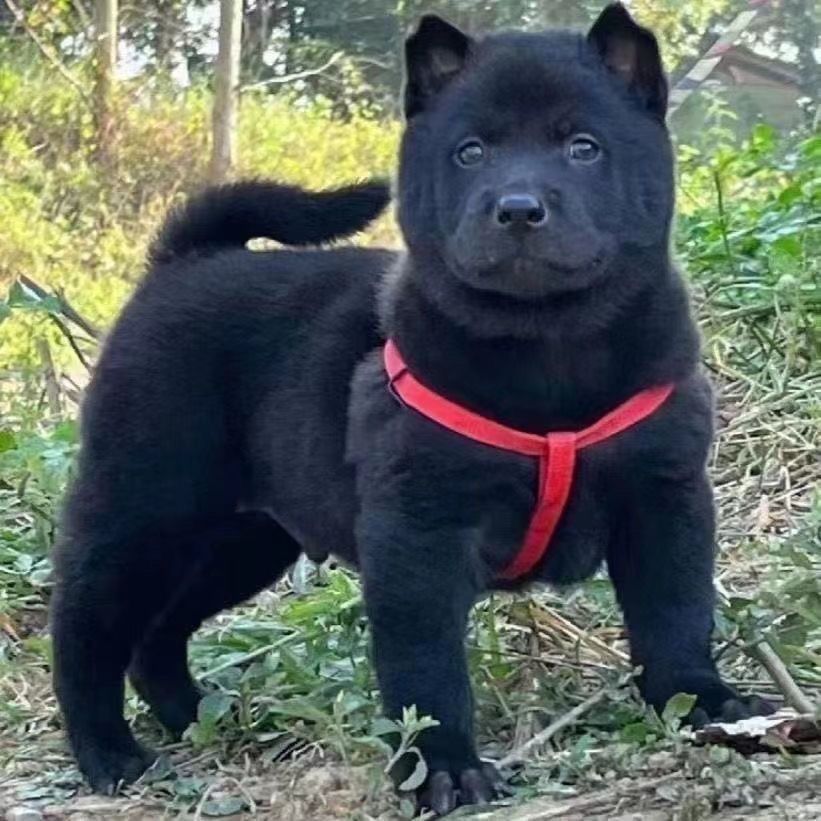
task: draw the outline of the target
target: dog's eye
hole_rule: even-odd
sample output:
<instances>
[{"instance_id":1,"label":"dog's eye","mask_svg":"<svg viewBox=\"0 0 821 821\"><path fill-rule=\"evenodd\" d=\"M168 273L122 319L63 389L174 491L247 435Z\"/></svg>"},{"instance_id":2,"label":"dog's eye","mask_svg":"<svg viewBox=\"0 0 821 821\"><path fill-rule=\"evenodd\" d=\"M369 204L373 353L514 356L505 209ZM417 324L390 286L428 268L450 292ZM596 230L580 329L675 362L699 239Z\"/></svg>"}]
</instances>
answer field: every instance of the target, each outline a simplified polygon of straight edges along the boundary
<instances>
[{"instance_id":1,"label":"dog's eye","mask_svg":"<svg viewBox=\"0 0 821 821\"><path fill-rule=\"evenodd\" d=\"M484 149L481 143L476 140L470 140L461 144L458 148L455 155L457 162L464 167L476 165L482 161L484 157Z\"/></svg>"},{"instance_id":2,"label":"dog's eye","mask_svg":"<svg viewBox=\"0 0 821 821\"><path fill-rule=\"evenodd\" d=\"M568 152L570 159L578 162L587 163L593 162L599 157L601 150L597 142L591 137L587 135L580 135L571 140L568 147Z\"/></svg>"}]
</instances>

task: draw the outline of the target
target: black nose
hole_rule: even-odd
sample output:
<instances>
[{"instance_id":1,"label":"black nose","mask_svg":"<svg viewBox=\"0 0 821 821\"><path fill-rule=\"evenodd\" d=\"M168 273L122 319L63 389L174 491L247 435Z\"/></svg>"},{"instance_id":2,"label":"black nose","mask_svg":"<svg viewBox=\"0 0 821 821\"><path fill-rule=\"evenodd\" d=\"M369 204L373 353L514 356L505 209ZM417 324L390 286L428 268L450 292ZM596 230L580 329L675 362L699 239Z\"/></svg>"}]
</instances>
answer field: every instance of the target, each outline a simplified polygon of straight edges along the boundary
<instances>
[{"instance_id":1,"label":"black nose","mask_svg":"<svg viewBox=\"0 0 821 821\"><path fill-rule=\"evenodd\" d=\"M542 202L536 197L530 194L506 194L499 199L496 209L496 221L503 226L511 226L515 225L533 227L539 227L547 221L547 212Z\"/></svg>"}]
</instances>

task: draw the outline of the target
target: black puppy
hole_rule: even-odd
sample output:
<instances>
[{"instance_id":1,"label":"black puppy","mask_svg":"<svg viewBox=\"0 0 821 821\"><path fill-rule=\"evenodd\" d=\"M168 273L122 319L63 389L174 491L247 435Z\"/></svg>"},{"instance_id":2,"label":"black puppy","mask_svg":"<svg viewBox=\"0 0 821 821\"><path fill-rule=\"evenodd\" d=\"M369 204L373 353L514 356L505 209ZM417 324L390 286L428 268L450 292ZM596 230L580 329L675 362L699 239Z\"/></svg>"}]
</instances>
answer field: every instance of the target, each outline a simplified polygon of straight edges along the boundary
<instances>
[{"instance_id":1,"label":"black puppy","mask_svg":"<svg viewBox=\"0 0 821 821\"><path fill-rule=\"evenodd\" d=\"M563 584L587 578L606 560L623 608L643 694L657 708L679 690L697 695L694 722L766 711L768 705L739 695L720 680L709 650L713 614L713 501L704 467L711 440L711 393L698 367L698 341L682 282L669 257L674 171L665 116L666 86L655 38L617 5L608 7L588 33L500 34L476 41L436 17L426 17L407 42L406 129L402 145L398 196L407 253L349 249L252 253L241 246L261 234L291 244L315 243L360 229L385 206L389 194L378 184L316 195L265 184L242 184L212 191L171 217L154 247L152 269L125 309L105 346L84 406L83 448L63 522L54 605L55 684L74 753L94 789L108 791L140 774L153 756L136 742L122 716L124 673L169 728L181 732L194 717L199 693L186 664L186 642L202 620L271 584L303 551L316 560L333 552L361 568L384 709L393 717L411 704L440 722L419 739L431 772L419 800L439 812L494 796L496 776L477 758L463 636L470 606L486 589L539 581ZM538 459L472 440L396 400L383 366L382 345L391 337L414 378L443 398L497 423L534 434L582 430L645 388L671 384L674 390L653 413L626 431L578 452L570 495L543 558L514 580L504 572L521 550L540 492Z\"/></svg>"}]
</instances>

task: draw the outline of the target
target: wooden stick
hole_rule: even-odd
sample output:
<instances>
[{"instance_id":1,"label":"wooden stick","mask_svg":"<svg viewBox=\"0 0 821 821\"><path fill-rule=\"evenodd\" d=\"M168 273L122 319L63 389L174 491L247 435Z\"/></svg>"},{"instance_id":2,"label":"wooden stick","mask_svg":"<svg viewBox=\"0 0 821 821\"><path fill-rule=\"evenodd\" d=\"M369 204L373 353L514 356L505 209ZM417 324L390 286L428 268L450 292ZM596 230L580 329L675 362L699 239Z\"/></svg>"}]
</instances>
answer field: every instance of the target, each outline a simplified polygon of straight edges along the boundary
<instances>
[{"instance_id":1,"label":"wooden stick","mask_svg":"<svg viewBox=\"0 0 821 821\"><path fill-rule=\"evenodd\" d=\"M46 393L50 414L54 417L61 417L60 389L52 356L47 340L43 338L38 338L35 344L42 363L46 389Z\"/></svg>"},{"instance_id":2,"label":"wooden stick","mask_svg":"<svg viewBox=\"0 0 821 821\"><path fill-rule=\"evenodd\" d=\"M790 673L787 667L768 642L762 641L750 648L749 653L765 668L788 703L797 711L804 714L815 714L816 707L800 688Z\"/></svg>"},{"instance_id":3,"label":"wooden stick","mask_svg":"<svg viewBox=\"0 0 821 821\"><path fill-rule=\"evenodd\" d=\"M582 715L602 700L607 692L607 688L602 688L553 722L526 742L503 758L497 765L501 768L507 767L527 761L527 755L532 749L545 743L560 730L573 723Z\"/></svg>"}]
</instances>

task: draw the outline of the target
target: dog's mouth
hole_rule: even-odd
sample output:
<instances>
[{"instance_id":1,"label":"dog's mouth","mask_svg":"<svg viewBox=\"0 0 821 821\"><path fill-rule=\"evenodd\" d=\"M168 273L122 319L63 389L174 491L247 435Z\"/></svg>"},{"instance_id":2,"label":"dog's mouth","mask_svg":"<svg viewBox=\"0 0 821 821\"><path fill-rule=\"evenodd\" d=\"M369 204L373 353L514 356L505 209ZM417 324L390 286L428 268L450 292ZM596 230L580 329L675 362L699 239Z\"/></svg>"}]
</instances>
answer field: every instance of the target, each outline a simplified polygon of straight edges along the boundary
<instances>
[{"instance_id":1,"label":"dog's mouth","mask_svg":"<svg viewBox=\"0 0 821 821\"><path fill-rule=\"evenodd\" d=\"M555 274L569 277L595 273L605 265L605 254L600 252L589 258L574 264L561 263L547 257L540 257L529 255L518 255L509 262L509 269L514 275L530 275L536 272L546 275ZM503 263L496 267L504 270L508 265Z\"/></svg>"},{"instance_id":2,"label":"dog's mouth","mask_svg":"<svg viewBox=\"0 0 821 821\"><path fill-rule=\"evenodd\" d=\"M591 286L607 268L609 257L604 251L600 251L578 263L570 264L555 261L549 257L521 254L502 260L488 260L486 265L466 265L458 262L454 267L457 276L467 284L476 289L526 299L541 298L560 293L582 290Z\"/></svg>"}]
</instances>

